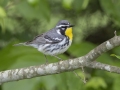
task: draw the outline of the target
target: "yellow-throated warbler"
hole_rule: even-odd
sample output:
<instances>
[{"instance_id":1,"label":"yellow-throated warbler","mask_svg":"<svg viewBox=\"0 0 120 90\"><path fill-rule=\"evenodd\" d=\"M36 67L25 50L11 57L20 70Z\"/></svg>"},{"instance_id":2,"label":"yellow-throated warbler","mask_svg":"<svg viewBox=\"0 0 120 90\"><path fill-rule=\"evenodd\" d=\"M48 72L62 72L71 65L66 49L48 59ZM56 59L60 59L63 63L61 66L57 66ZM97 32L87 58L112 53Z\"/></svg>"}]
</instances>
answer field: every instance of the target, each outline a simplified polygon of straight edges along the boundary
<instances>
[{"instance_id":1,"label":"yellow-throated warbler","mask_svg":"<svg viewBox=\"0 0 120 90\"><path fill-rule=\"evenodd\" d=\"M20 45L31 46L38 49L38 51L42 52L45 56L46 60L47 63L47 60L46 55L50 55L55 57L59 59L62 59L57 56L56 55L60 54L66 51L70 46L72 42L73 36L72 31L72 27L75 25L71 25L67 20L62 20L60 21L59 21L55 27L47 32L41 34L35 37L33 40L23 43L16 44L16 45Z\"/></svg>"}]
</instances>

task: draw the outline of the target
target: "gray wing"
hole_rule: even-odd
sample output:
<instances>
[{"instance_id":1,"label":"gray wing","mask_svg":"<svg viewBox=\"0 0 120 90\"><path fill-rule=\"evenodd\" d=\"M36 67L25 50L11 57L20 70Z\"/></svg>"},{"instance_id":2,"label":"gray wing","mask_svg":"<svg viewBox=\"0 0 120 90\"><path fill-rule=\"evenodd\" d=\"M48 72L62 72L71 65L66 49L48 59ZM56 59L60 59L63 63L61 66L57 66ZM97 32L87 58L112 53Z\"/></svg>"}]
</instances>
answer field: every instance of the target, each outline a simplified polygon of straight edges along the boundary
<instances>
[{"instance_id":1,"label":"gray wing","mask_svg":"<svg viewBox=\"0 0 120 90\"><path fill-rule=\"evenodd\" d=\"M45 44L46 42L44 38L44 35L42 34L37 36L34 38L34 39L27 42L26 41L26 45L33 44Z\"/></svg>"},{"instance_id":2,"label":"gray wing","mask_svg":"<svg viewBox=\"0 0 120 90\"><path fill-rule=\"evenodd\" d=\"M64 37L60 35L56 32L57 31L53 29L49 31L40 35L36 36L33 40L26 42L27 46L29 44L34 44L38 45L43 44L53 44L61 42L64 38Z\"/></svg>"}]
</instances>

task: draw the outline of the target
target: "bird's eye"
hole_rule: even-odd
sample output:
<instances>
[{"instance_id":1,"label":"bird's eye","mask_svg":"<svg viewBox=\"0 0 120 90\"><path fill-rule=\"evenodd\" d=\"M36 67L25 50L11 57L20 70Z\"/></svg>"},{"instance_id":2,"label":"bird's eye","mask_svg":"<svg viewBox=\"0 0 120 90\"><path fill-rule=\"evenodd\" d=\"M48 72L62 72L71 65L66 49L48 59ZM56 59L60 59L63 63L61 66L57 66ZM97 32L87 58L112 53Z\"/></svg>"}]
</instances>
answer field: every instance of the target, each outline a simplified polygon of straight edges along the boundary
<instances>
[{"instance_id":1,"label":"bird's eye","mask_svg":"<svg viewBox=\"0 0 120 90\"><path fill-rule=\"evenodd\" d=\"M65 30L67 28L62 28L60 29Z\"/></svg>"},{"instance_id":2,"label":"bird's eye","mask_svg":"<svg viewBox=\"0 0 120 90\"><path fill-rule=\"evenodd\" d=\"M67 27L68 26L63 26L61 27L65 29Z\"/></svg>"}]
</instances>

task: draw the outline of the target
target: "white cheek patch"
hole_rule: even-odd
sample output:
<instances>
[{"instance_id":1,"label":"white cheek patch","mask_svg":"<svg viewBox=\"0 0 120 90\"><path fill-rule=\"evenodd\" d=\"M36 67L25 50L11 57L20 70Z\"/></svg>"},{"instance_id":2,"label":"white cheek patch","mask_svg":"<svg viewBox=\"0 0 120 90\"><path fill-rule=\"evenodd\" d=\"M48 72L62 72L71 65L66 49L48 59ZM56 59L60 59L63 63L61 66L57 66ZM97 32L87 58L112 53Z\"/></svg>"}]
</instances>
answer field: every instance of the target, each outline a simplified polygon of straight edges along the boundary
<instances>
[{"instance_id":1,"label":"white cheek patch","mask_svg":"<svg viewBox=\"0 0 120 90\"><path fill-rule=\"evenodd\" d=\"M58 29L57 32L60 36L61 34L60 29Z\"/></svg>"}]
</instances>

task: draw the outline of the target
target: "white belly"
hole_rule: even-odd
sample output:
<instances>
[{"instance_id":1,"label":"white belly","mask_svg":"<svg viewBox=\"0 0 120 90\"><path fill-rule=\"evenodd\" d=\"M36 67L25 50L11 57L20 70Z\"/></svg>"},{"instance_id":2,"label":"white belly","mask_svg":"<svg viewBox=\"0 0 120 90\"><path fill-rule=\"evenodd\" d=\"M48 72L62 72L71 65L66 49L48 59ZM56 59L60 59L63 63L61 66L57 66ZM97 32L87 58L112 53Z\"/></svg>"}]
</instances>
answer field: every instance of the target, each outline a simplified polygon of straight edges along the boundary
<instances>
[{"instance_id":1,"label":"white belly","mask_svg":"<svg viewBox=\"0 0 120 90\"><path fill-rule=\"evenodd\" d=\"M72 41L69 41L69 44L66 43L65 45L65 41L66 39L63 40L63 41L58 44L53 44L49 45L51 44L40 45L38 49L38 51L39 51L46 55L57 55L65 52L71 45Z\"/></svg>"}]
</instances>

